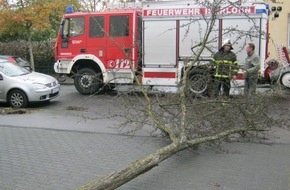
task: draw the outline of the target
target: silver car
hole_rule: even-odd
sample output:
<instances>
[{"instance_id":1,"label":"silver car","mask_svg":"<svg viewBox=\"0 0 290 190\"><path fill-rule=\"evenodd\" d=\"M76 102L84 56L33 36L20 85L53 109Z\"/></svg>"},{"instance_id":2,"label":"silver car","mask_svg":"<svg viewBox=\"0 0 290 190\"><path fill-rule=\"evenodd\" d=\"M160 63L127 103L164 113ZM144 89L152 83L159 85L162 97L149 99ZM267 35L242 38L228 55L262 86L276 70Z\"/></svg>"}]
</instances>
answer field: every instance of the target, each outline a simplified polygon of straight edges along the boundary
<instances>
[{"instance_id":1,"label":"silver car","mask_svg":"<svg viewBox=\"0 0 290 190\"><path fill-rule=\"evenodd\" d=\"M51 76L36 72L32 72L16 64L6 60L0 59L0 102L8 102L11 107L18 108L22 108L27 106L31 102L48 101L58 96L60 89L60 85L56 79Z\"/></svg>"},{"instance_id":2,"label":"silver car","mask_svg":"<svg viewBox=\"0 0 290 190\"><path fill-rule=\"evenodd\" d=\"M11 62L16 63L21 66L24 67L29 70L32 71L32 68L29 62L26 60L22 58L17 56L5 55L0 55L0 59L2 59L7 60Z\"/></svg>"}]
</instances>

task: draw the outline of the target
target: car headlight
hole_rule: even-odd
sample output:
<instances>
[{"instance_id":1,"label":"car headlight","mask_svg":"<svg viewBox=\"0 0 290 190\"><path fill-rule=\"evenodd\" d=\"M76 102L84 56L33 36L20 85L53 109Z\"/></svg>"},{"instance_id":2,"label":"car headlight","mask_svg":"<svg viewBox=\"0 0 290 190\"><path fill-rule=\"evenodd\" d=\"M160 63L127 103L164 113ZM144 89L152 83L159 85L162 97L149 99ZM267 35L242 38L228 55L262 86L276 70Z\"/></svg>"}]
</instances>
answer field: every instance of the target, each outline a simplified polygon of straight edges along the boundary
<instances>
[{"instance_id":1,"label":"car headlight","mask_svg":"<svg viewBox=\"0 0 290 190\"><path fill-rule=\"evenodd\" d=\"M43 84L39 83L33 83L32 86L35 90L38 90L47 88L47 86Z\"/></svg>"}]
</instances>

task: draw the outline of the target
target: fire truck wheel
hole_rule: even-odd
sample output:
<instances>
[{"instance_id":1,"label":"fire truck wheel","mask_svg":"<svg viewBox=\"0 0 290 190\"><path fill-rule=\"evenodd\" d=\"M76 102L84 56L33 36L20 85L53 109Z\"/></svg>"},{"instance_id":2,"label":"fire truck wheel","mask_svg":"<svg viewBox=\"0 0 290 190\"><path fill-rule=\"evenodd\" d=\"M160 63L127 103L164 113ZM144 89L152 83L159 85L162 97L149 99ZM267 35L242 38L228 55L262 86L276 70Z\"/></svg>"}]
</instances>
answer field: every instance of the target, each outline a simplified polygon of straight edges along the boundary
<instances>
[{"instance_id":1,"label":"fire truck wheel","mask_svg":"<svg viewBox=\"0 0 290 190\"><path fill-rule=\"evenodd\" d=\"M201 70L194 70L189 73L189 75L187 85L187 94L194 97L207 96L209 91L209 87L211 79L211 77L207 71Z\"/></svg>"},{"instance_id":2,"label":"fire truck wheel","mask_svg":"<svg viewBox=\"0 0 290 190\"><path fill-rule=\"evenodd\" d=\"M280 81L283 86L289 89L290 89L290 72L285 72L287 73L282 74L281 79L281 81Z\"/></svg>"},{"instance_id":3,"label":"fire truck wheel","mask_svg":"<svg viewBox=\"0 0 290 190\"><path fill-rule=\"evenodd\" d=\"M74 79L74 84L76 88L81 94L86 95L94 94L95 93L101 88L102 84L102 80L101 73L98 73L96 72L92 69L88 68L84 68L80 70L79 70Z\"/></svg>"}]
</instances>

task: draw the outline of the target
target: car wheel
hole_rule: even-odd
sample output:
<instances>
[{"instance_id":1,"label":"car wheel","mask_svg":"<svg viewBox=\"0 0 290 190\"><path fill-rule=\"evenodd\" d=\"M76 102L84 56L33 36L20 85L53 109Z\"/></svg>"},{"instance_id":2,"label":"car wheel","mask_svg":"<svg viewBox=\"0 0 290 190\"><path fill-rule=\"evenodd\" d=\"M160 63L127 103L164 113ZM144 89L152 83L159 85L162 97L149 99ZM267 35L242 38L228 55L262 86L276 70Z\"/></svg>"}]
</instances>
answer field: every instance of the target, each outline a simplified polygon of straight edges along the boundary
<instances>
[{"instance_id":1,"label":"car wheel","mask_svg":"<svg viewBox=\"0 0 290 190\"><path fill-rule=\"evenodd\" d=\"M26 95L23 91L19 90L12 90L8 95L8 102L11 107L16 108L22 108L26 107L28 103L28 99Z\"/></svg>"},{"instance_id":2,"label":"car wheel","mask_svg":"<svg viewBox=\"0 0 290 190\"><path fill-rule=\"evenodd\" d=\"M96 93L101 87L103 83L101 74L100 72L98 73L93 70L94 69L86 68L82 68L77 74L74 79L74 83L77 90L82 94L87 95Z\"/></svg>"}]
</instances>

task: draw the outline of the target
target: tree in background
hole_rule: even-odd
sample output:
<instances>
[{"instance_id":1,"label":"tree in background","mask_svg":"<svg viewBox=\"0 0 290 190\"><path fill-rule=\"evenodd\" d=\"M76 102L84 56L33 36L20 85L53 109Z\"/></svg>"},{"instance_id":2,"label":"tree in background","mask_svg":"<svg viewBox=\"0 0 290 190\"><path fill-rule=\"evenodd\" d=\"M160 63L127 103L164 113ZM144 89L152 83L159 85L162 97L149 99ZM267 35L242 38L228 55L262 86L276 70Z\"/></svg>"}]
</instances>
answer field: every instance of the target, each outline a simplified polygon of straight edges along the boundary
<instances>
[{"instance_id":1,"label":"tree in background","mask_svg":"<svg viewBox=\"0 0 290 190\"><path fill-rule=\"evenodd\" d=\"M82 4L84 9L88 11L92 11L92 12L96 11L101 10L105 7L106 7L107 3L107 1L101 0L81 0L81 4Z\"/></svg>"},{"instance_id":2,"label":"tree in background","mask_svg":"<svg viewBox=\"0 0 290 190\"><path fill-rule=\"evenodd\" d=\"M8 41L21 40L21 39L27 41L31 66L35 69L34 59L32 45L32 40L45 40L53 38L56 36L61 18L67 5L72 5L76 7L80 6L77 0L51 0L47 1L37 0L23 0L11 1L8 0L4 1L0 1L0 15L1 19L0 24L0 40L6 42Z\"/></svg>"},{"instance_id":3,"label":"tree in background","mask_svg":"<svg viewBox=\"0 0 290 190\"><path fill-rule=\"evenodd\" d=\"M113 4L119 3L134 2L140 2L137 0L81 0L82 8L87 11L93 11L91 12L103 10L107 8L108 5Z\"/></svg>"}]
</instances>

